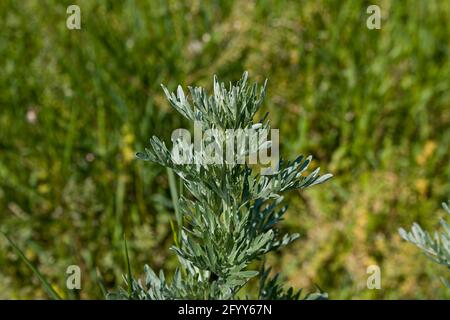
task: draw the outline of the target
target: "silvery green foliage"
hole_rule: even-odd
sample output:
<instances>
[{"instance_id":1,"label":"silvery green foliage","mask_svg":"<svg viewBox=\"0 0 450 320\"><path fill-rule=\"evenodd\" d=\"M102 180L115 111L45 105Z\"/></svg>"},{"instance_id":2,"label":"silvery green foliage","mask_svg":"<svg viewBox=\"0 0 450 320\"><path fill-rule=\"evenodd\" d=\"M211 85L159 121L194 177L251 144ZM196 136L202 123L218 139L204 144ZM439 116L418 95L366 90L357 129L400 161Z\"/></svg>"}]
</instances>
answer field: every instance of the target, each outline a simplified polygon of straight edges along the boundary
<instances>
[{"instance_id":1,"label":"silvery green foliage","mask_svg":"<svg viewBox=\"0 0 450 320\"><path fill-rule=\"evenodd\" d=\"M303 189L325 182L332 174L320 176L318 168L309 174L305 174L312 157L299 157L294 161L280 161L273 175L261 175L256 173L256 169L244 164L204 164L200 162L189 164L178 164L173 161L170 151L162 141L155 136L150 139L150 147L143 152L136 153L139 159L153 162L172 169L182 181L188 194L180 196L178 204L179 212L176 240L172 250L178 256L180 265L169 283L162 272L155 274L149 266L145 267L145 279L131 280L131 290L123 290L111 297L116 298L147 299L235 299L239 290L252 278L260 275L260 291L258 295L250 298L271 299L281 298L288 299L298 299L301 292L295 292L291 289L285 292L278 278L269 279L267 270L259 272L249 267L252 262L260 260L264 255L287 245L298 238L298 234L281 234L276 227L288 208L283 203L283 191ZM246 72L242 79L228 88L214 77L214 91L211 96L202 87L190 88L188 97L179 85L176 95L163 88L170 103L178 112L191 121L201 121L204 129L244 129L248 128L271 129L266 116L256 124L253 120L263 101L266 86L249 85ZM203 159L203 149L193 156ZM309 298L321 298L325 295L319 294Z\"/></svg>"},{"instance_id":2,"label":"silvery green foliage","mask_svg":"<svg viewBox=\"0 0 450 320\"><path fill-rule=\"evenodd\" d=\"M302 291L301 289L296 291L292 288L285 290L278 274L271 278L269 276L271 268L261 270L260 277L259 286L258 299L263 300L296 300L300 299ZM319 292L306 295L305 300L324 300L328 298L328 296L326 293Z\"/></svg>"},{"instance_id":3,"label":"silvery green foliage","mask_svg":"<svg viewBox=\"0 0 450 320\"><path fill-rule=\"evenodd\" d=\"M433 235L428 232L423 230L419 224L414 223L410 231L408 232L402 228L398 230L402 238L420 248L429 258L438 263L450 268L450 227L446 221L441 218L440 221L443 231L439 232L435 231ZM442 203L444 210L450 215L450 200L448 204ZM450 284L448 282L444 281L449 288L450 288Z\"/></svg>"}]
</instances>

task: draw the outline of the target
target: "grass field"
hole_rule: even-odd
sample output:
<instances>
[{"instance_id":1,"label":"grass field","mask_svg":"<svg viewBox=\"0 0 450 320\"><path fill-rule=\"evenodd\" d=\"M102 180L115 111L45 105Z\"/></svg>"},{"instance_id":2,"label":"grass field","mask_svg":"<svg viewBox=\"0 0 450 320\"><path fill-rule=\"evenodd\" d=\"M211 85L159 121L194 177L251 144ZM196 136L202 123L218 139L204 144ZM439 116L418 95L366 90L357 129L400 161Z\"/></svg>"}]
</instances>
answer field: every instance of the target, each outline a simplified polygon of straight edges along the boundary
<instances>
[{"instance_id":1,"label":"grass field","mask_svg":"<svg viewBox=\"0 0 450 320\"><path fill-rule=\"evenodd\" d=\"M174 90L177 84L211 86L214 73L224 81L235 81L248 69L251 79L261 82L268 78L268 93L263 109L271 113L272 127L280 129L281 153L291 158L299 154L312 154L325 171L335 176L327 185L288 197L291 204L283 228L301 233L301 240L287 250L269 257L291 285L313 291L317 283L333 299L450 298L450 294L438 277L448 275L447 269L435 265L399 237L397 230L417 221L428 229L438 226L439 217L445 216L439 204L450 197L450 2L437 0L375 1L382 9L381 30L369 30L366 25L368 1L162 1L104 1L76 0L81 9L81 30L66 29L66 7L75 1L0 1L0 226L24 251L27 256L65 298L102 298L101 282L109 291L124 283L121 275L126 272L123 255L123 233L127 239L134 273L141 273L144 262L156 269L174 267L174 257L168 250L173 241L169 222L174 216L166 170L134 159L134 152L143 148L153 134L169 140L172 129L188 126L166 101L160 83ZM0 298L46 298L38 281L0 236ZM74 263L82 269L82 291L65 290L65 269ZM381 266L382 290L368 290L366 267L375 264Z\"/></svg>"}]
</instances>

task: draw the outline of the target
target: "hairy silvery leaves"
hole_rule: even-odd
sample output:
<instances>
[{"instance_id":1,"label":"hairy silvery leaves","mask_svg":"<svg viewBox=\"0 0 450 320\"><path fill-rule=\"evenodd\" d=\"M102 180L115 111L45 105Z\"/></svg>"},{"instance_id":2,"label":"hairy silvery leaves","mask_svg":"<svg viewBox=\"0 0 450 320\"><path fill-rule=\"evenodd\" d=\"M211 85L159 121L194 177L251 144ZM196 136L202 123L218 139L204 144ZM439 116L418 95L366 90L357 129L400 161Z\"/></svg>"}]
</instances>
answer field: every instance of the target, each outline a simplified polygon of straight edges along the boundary
<instances>
[{"instance_id":1,"label":"hairy silvery leaves","mask_svg":"<svg viewBox=\"0 0 450 320\"><path fill-rule=\"evenodd\" d=\"M442 264L450 268L450 227L444 219L439 220L443 230L444 231L440 232L435 231L433 235L428 232L423 230L419 224L414 223L410 231L408 232L402 228L398 230L402 238L414 244L424 252L429 257L434 261L440 264ZM443 203L442 205L449 215L450 214L450 210L447 204Z\"/></svg>"},{"instance_id":2,"label":"hairy silvery leaves","mask_svg":"<svg viewBox=\"0 0 450 320\"><path fill-rule=\"evenodd\" d=\"M432 236L429 232L423 230L420 224L414 223L411 229L409 232L402 228L399 229L399 233L403 239L415 245L424 252L425 255L435 262L445 266L450 269L450 227L444 219L440 219L440 223L443 230L442 232L435 231ZM442 206L447 213L450 214L450 200L447 204L442 202ZM445 285L450 288L450 283L444 279L442 279Z\"/></svg>"},{"instance_id":3,"label":"hairy silvery leaves","mask_svg":"<svg viewBox=\"0 0 450 320\"><path fill-rule=\"evenodd\" d=\"M318 168L309 173L305 173L313 158L300 156L294 161L278 160L278 130L272 131L266 115L258 121L254 119L263 101L267 82L260 88L257 84L249 85L248 74L244 73L243 77L235 85L231 84L227 87L215 77L211 96L203 87L189 87L188 94L179 86L174 94L163 86L168 101L179 113L194 124L194 144L190 142L191 133L179 128L172 136L173 149L169 150L163 141L154 136L150 140L150 146L136 155L140 159L153 162L172 169L181 180L186 191L178 200L179 215L177 233L179 237L172 249L179 258L180 266L169 285L162 272L157 276L149 267L145 268L146 280L132 280L132 295L128 298L149 299L225 299L236 298L239 291L250 279L259 276L269 287L270 295L261 294L255 298L281 298L298 299L300 295L291 290L282 294L277 280L269 281L265 273L261 274L256 270L249 270L268 253L287 245L298 238L298 234L281 234L277 227L287 209L283 201L282 193L289 190L304 189L324 182L330 178L331 174L320 176ZM277 161L264 168L268 163L256 164L250 161L269 153ZM200 129L202 140L196 141L197 135Z\"/></svg>"}]
</instances>

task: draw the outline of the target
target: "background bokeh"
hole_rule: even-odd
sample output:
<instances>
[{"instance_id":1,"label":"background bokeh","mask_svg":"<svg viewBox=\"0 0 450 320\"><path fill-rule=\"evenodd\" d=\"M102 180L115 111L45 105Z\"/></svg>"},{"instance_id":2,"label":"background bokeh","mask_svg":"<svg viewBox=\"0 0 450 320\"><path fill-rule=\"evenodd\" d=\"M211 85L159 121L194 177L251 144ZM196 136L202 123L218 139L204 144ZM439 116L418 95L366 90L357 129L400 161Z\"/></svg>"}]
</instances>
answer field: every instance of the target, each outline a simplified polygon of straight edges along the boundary
<instances>
[{"instance_id":1,"label":"background bokeh","mask_svg":"<svg viewBox=\"0 0 450 320\"><path fill-rule=\"evenodd\" d=\"M211 86L213 73L225 82L237 80L246 69L254 81L270 80L264 110L270 111L272 126L280 129L281 154L290 159L299 154L313 154L316 166L336 175L330 182L289 196L290 208L283 229L302 233L299 241L268 259L291 285L310 291L318 284L333 299L450 298L450 292L438 279L449 271L428 261L416 248L400 239L397 229L418 221L429 230L439 225L437 220L445 215L439 204L450 196L450 47L450 2L437 0L383 1L269 1L179 1L169 0L83 1L1 0L0 5L0 226L24 251L26 255L66 298L102 298L99 281L110 291L123 283L121 276L125 271L122 234L127 236L134 274L141 273L144 262L156 269L173 269L176 261L168 249L172 243L169 220L174 217L165 168L134 160L134 152L143 148L152 134L168 139L172 130L187 125L165 100L160 83L173 90L177 84ZM0 236L0 298L47 298L38 281ZM76 293L65 290L66 266L77 263L82 268L82 290ZM366 289L366 268L373 263L381 266L382 290ZM367 6L378 3L382 10L382 30L367 30ZM82 30L66 29L66 9L69 4L80 5Z\"/></svg>"}]
</instances>

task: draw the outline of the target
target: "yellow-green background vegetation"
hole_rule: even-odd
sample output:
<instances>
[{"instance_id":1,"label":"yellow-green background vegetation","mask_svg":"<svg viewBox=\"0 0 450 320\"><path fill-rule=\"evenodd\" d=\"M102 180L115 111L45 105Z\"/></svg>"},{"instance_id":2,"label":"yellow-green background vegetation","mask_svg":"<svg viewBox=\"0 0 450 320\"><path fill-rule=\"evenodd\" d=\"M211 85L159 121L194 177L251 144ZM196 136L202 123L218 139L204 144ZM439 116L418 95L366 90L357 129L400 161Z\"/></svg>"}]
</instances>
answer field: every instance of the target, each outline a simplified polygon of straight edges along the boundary
<instances>
[{"instance_id":1,"label":"yellow-green background vegetation","mask_svg":"<svg viewBox=\"0 0 450 320\"><path fill-rule=\"evenodd\" d=\"M161 82L173 90L177 84L211 86L213 73L225 82L237 80L245 69L255 81L270 80L264 110L269 111L273 127L280 129L281 154L290 159L299 154L312 154L322 169L336 176L329 182L302 193L289 194L290 205L283 229L301 232L301 240L269 259L291 284L311 292L317 284L333 298L450 298L450 292L439 281L448 271L425 258L417 249L401 240L396 229L416 221L431 230L445 214L439 204L450 196L450 63L449 58L450 2L437 0L375 1L382 9L382 30L368 30L366 25L368 1L172 1L161 0L143 1L73 1L1 0L0 5L0 227L23 249L27 256L66 298L102 298L98 274L109 291L123 284L121 276L125 271L122 234L126 232L134 274L141 273L144 262L156 269L173 269L176 261L168 249L173 242L169 223L173 213L165 168L134 160L134 151L143 149L152 134L164 137L167 142L173 129L188 126L167 103L160 87ZM0 298L45 298L40 284L2 237L0 241ZM74 293L65 289L65 268L74 263L82 268L82 290ZM366 268L373 263L381 266L382 290L366 289ZM82 30L66 29L66 9L69 4L80 5Z\"/></svg>"}]
</instances>

